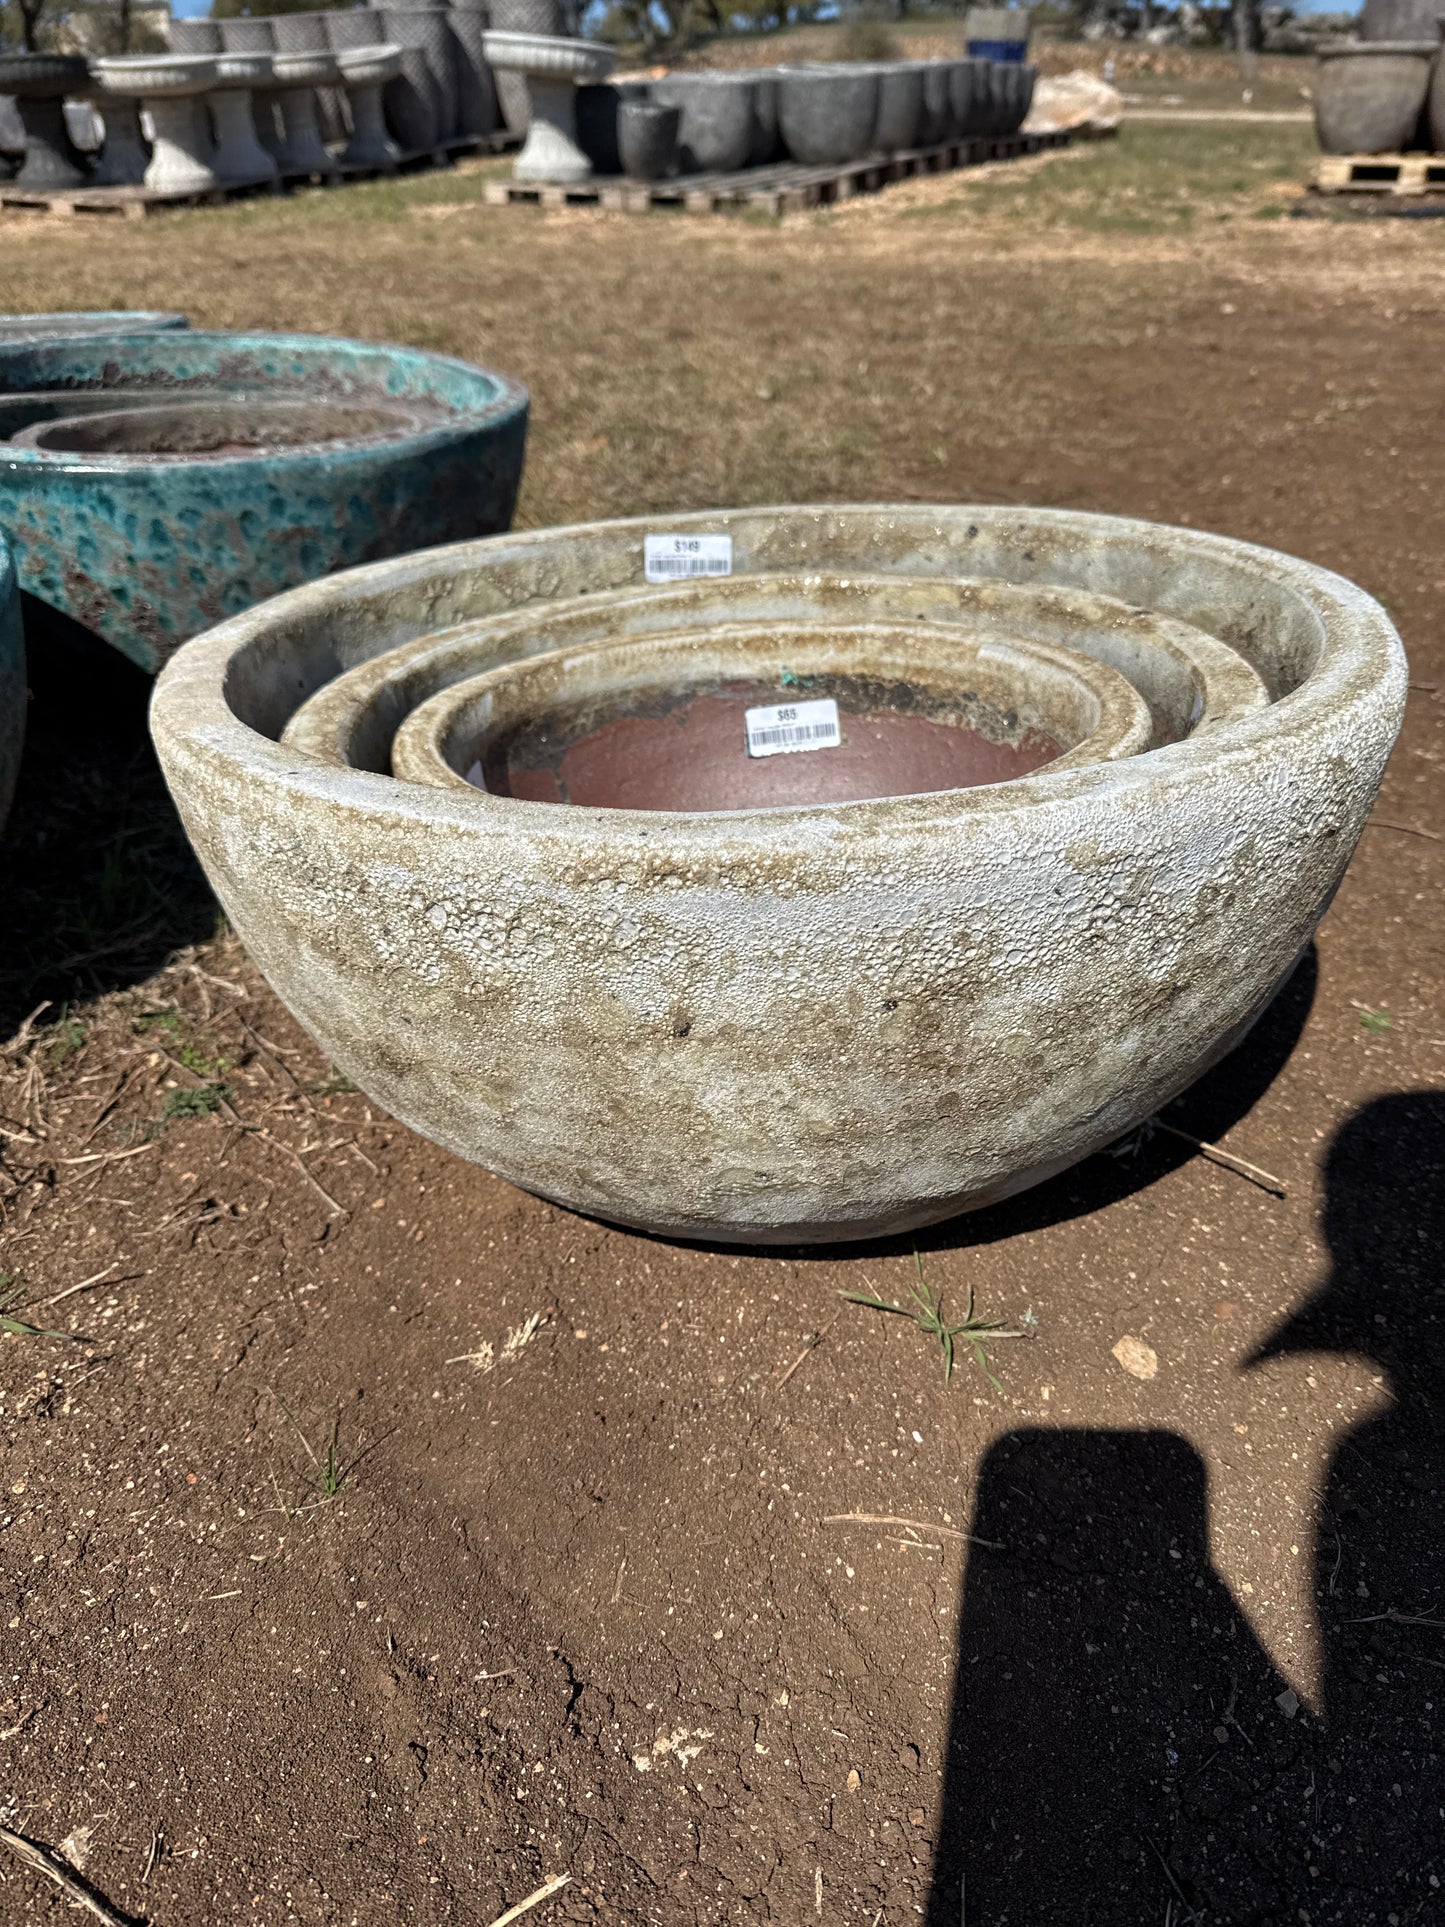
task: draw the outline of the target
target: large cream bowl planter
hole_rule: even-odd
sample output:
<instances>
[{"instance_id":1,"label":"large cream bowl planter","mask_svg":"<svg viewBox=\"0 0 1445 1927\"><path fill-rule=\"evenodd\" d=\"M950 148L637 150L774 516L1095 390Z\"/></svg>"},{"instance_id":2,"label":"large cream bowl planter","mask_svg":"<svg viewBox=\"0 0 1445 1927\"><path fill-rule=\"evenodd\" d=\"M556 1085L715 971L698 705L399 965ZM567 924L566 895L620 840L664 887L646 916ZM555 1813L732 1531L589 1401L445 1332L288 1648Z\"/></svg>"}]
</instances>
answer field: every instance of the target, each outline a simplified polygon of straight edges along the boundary
<instances>
[{"instance_id":1,"label":"large cream bowl planter","mask_svg":"<svg viewBox=\"0 0 1445 1927\"><path fill-rule=\"evenodd\" d=\"M222 902L264 974L336 1063L384 1107L438 1143L568 1207L669 1234L757 1244L897 1233L1010 1195L1102 1147L1151 1114L1228 1051L1270 1001L1327 908L1370 810L1404 706L1405 657L1376 600L1329 571L1222 537L1064 511L911 506L741 510L503 536L360 568L273 599L184 646L158 680L151 726L173 796ZM301 704L338 673L426 635L512 612L542 628L557 598L642 589L645 534L730 534L734 574L960 578L1100 595L1215 638L1253 666L1270 698L1126 760L1048 770L989 787L812 807L705 814L564 807L417 783L326 761L279 737Z\"/></svg>"}]
</instances>

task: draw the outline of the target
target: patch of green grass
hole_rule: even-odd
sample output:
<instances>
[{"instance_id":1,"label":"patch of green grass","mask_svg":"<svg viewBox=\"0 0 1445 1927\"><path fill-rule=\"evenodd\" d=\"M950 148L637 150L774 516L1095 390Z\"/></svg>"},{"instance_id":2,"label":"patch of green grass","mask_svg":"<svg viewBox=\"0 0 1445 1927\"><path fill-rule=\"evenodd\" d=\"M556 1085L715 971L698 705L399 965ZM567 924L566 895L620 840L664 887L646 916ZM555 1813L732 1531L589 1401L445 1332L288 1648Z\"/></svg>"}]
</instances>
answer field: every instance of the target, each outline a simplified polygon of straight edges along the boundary
<instances>
[{"instance_id":1,"label":"patch of green grass","mask_svg":"<svg viewBox=\"0 0 1445 1927\"><path fill-rule=\"evenodd\" d=\"M223 1084L212 1082L192 1087L178 1087L166 1092L157 1129L163 1129L172 1122L209 1115L217 1111L226 1100L227 1092Z\"/></svg>"},{"instance_id":2,"label":"patch of green grass","mask_svg":"<svg viewBox=\"0 0 1445 1927\"><path fill-rule=\"evenodd\" d=\"M315 1096L326 1096L356 1092L359 1088L348 1076L334 1070L329 1077L312 1083L306 1086L307 1094Z\"/></svg>"},{"instance_id":3,"label":"patch of green grass","mask_svg":"<svg viewBox=\"0 0 1445 1927\"><path fill-rule=\"evenodd\" d=\"M297 1499L289 1504L283 1495L280 1482L273 1470L271 1480L281 1509L288 1521L309 1505L328 1504L338 1495L343 1482L359 1461L359 1455L343 1463L340 1452L340 1415L338 1410L327 1435L318 1444L313 1444L285 1403L273 1392L276 1402L300 1444L305 1458L289 1470L297 1490ZM304 1495L309 1492L312 1496L308 1502Z\"/></svg>"},{"instance_id":4,"label":"patch of green grass","mask_svg":"<svg viewBox=\"0 0 1445 1927\"><path fill-rule=\"evenodd\" d=\"M180 1012L174 1007L168 1007L164 1009L142 1013L134 1019L133 1028L138 1035L143 1035L159 1030L175 1035L179 1033L181 1026Z\"/></svg>"},{"instance_id":5,"label":"patch of green grass","mask_svg":"<svg viewBox=\"0 0 1445 1927\"><path fill-rule=\"evenodd\" d=\"M0 1272L0 1332L19 1337L38 1337L65 1338L69 1334L38 1327L15 1315L23 1303L24 1289L7 1273Z\"/></svg>"},{"instance_id":6,"label":"patch of green grass","mask_svg":"<svg viewBox=\"0 0 1445 1927\"><path fill-rule=\"evenodd\" d=\"M963 1320L952 1323L944 1317L941 1295L925 1282L920 1256L915 1248L914 1257L918 1279L908 1287L911 1304L899 1304L868 1293L840 1292L849 1302L911 1320L926 1336L937 1340L941 1350L945 1383L952 1378L957 1343L961 1341L973 1351L976 1362L994 1387L1002 1394L1003 1387L988 1366L986 1343L1024 1335L1019 1331L975 1314L974 1292L969 1293L968 1312Z\"/></svg>"},{"instance_id":7,"label":"patch of green grass","mask_svg":"<svg viewBox=\"0 0 1445 1927\"><path fill-rule=\"evenodd\" d=\"M1111 232L1179 232L1205 214L1219 218L1256 213L1255 197L1281 181L1303 180L1315 146L1311 127L1278 122L1257 126L1237 122L1128 125L1114 139L1079 145L1028 171L1010 173L1010 164L957 172L949 198L907 211L903 218L1000 218L1026 232L1030 226Z\"/></svg>"},{"instance_id":8,"label":"patch of green grass","mask_svg":"<svg viewBox=\"0 0 1445 1927\"><path fill-rule=\"evenodd\" d=\"M84 1046L88 1033L88 1025L65 1010L52 1029L46 1043L46 1053L52 1066L58 1067L64 1064Z\"/></svg>"},{"instance_id":9,"label":"patch of green grass","mask_svg":"<svg viewBox=\"0 0 1445 1927\"><path fill-rule=\"evenodd\" d=\"M1359 1011L1361 1025L1368 1032L1374 1035L1380 1035L1393 1030L1393 1021L1385 1007L1376 1009L1360 1006Z\"/></svg>"}]
</instances>

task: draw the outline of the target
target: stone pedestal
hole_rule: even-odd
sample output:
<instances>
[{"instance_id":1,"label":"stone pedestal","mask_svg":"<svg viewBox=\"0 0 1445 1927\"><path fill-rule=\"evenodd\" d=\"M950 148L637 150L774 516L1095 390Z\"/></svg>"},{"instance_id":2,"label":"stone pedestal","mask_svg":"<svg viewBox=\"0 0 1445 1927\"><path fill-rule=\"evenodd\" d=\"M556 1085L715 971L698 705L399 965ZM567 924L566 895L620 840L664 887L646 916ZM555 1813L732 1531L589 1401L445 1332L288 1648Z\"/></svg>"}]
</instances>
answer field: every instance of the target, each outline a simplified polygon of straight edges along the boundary
<instances>
[{"instance_id":1,"label":"stone pedestal","mask_svg":"<svg viewBox=\"0 0 1445 1927\"><path fill-rule=\"evenodd\" d=\"M579 85L601 81L610 72L615 56L612 49L599 43L508 31L488 31L483 38L483 52L499 75L516 74L526 80L530 109L527 139L512 169L515 180L568 184L591 178L593 165L576 141L576 90Z\"/></svg>"}]
</instances>

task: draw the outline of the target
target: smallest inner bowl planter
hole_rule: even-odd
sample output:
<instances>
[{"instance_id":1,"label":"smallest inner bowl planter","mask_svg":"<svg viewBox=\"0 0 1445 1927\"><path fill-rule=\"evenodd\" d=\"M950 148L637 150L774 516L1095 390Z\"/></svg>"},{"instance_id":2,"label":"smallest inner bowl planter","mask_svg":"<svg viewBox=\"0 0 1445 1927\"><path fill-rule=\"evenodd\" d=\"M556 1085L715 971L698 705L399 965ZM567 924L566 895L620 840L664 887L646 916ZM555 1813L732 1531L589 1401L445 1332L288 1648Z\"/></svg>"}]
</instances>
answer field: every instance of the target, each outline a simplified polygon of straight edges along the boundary
<instances>
[{"instance_id":1,"label":"smallest inner bowl planter","mask_svg":"<svg viewBox=\"0 0 1445 1927\"><path fill-rule=\"evenodd\" d=\"M22 585L37 601L85 625L151 672L188 636L281 590L350 564L509 527L520 479L527 420L527 392L504 375L419 351L316 336L256 335L186 331L0 345L0 525L16 554Z\"/></svg>"},{"instance_id":2,"label":"smallest inner bowl planter","mask_svg":"<svg viewBox=\"0 0 1445 1927\"><path fill-rule=\"evenodd\" d=\"M926 793L1010 780L1045 766L1062 768L1140 753L1152 735L1149 708L1121 673L1025 637L976 639L944 625L716 624L579 650L563 650L502 667L446 690L415 710L393 740L391 769L400 780L482 789L497 797L621 810L732 811ZM831 754L805 753L826 736Z\"/></svg>"}]
</instances>

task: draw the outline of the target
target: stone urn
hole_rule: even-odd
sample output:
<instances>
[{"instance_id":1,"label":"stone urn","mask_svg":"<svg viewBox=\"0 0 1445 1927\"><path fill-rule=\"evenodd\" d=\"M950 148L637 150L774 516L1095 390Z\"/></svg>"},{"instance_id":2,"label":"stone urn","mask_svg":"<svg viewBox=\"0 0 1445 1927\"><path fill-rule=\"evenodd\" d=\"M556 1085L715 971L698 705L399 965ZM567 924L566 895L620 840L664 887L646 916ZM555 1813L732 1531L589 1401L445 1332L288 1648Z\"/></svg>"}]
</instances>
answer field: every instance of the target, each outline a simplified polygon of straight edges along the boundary
<instances>
[{"instance_id":1,"label":"stone urn","mask_svg":"<svg viewBox=\"0 0 1445 1927\"><path fill-rule=\"evenodd\" d=\"M738 510L539 531L329 577L228 622L182 650L156 684L153 738L184 824L230 919L262 972L339 1069L414 1130L566 1207L671 1236L771 1245L893 1235L1006 1197L1104 1147L1156 1112L1244 1037L1308 944L1366 821L1404 708L1406 661L1379 602L1326 570L1217 536L1065 511L914 505ZM730 541L732 577L667 586L644 580L648 550L686 557L698 538ZM1054 649L1075 659L1072 708L1027 665ZM671 716L689 753L665 760L657 726Z\"/></svg>"},{"instance_id":2,"label":"stone urn","mask_svg":"<svg viewBox=\"0 0 1445 1927\"><path fill-rule=\"evenodd\" d=\"M326 53L332 50L328 30L330 16L324 11L309 10L290 13L279 13L271 18L277 51L284 53ZM315 118L323 144L339 144L347 138L341 91L337 86L324 86L316 89Z\"/></svg>"},{"instance_id":3,"label":"stone urn","mask_svg":"<svg viewBox=\"0 0 1445 1927\"><path fill-rule=\"evenodd\" d=\"M104 138L91 174L92 184L113 186L138 184L143 180L150 163L151 151L141 127L139 101L129 92L112 93L108 89L99 64L93 66L89 83L90 97L99 111L104 129Z\"/></svg>"},{"instance_id":4,"label":"stone urn","mask_svg":"<svg viewBox=\"0 0 1445 1927\"><path fill-rule=\"evenodd\" d=\"M520 477L527 418L526 392L508 378L444 356L319 336L180 331L172 333L0 345L0 501L24 588L42 603L84 624L152 672L183 639L270 594L339 567L508 527Z\"/></svg>"},{"instance_id":5,"label":"stone urn","mask_svg":"<svg viewBox=\"0 0 1445 1927\"><path fill-rule=\"evenodd\" d=\"M214 137L213 168L224 186L258 185L278 178L277 158L259 138L254 103L257 93L268 97L274 89L274 54L262 52L240 53L223 51L215 55L217 86L207 99Z\"/></svg>"},{"instance_id":6,"label":"stone urn","mask_svg":"<svg viewBox=\"0 0 1445 1927\"><path fill-rule=\"evenodd\" d=\"M651 83L651 99L679 109L678 161L683 172L732 173L749 165L757 139L757 87L749 71L741 70L671 73Z\"/></svg>"},{"instance_id":7,"label":"stone urn","mask_svg":"<svg viewBox=\"0 0 1445 1927\"><path fill-rule=\"evenodd\" d=\"M25 158L16 177L16 186L41 190L67 189L84 185L88 176L67 132L63 108L65 95L86 93L90 68L84 57L41 53L0 53L0 93L14 98L25 135Z\"/></svg>"},{"instance_id":8,"label":"stone urn","mask_svg":"<svg viewBox=\"0 0 1445 1927\"><path fill-rule=\"evenodd\" d=\"M5 825L20 765L27 698L27 678L18 583L15 567L4 537L0 534L0 830Z\"/></svg>"},{"instance_id":9,"label":"stone urn","mask_svg":"<svg viewBox=\"0 0 1445 1927\"><path fill-rule=\"evenodd\" d=\"M666 179L676 171L677 147L681 118L681 108L641 98L623 99L618 116L618 142L620 169L629 179L645 183Z\"/></svg>"},{"instance_id":10,"label":"stone urn","mask_svg":"<svg viewBox=\"0 0 1445 1927\"><path fill-rule=\"evenodd\" d=\"M519 74L526 80L529 102L529 124L526 140L512 167L515 180L570 184L591 178L592 164L577 142L575 97L578 86L603 80L614 65L615 51L602 43L488 29L484 37L484 54L497 73Z\"/></svg>"},{"instance_id":11,"label":"stone urn","mask_svg":"<svg viewBox=\"0 0 1445 1927\"><path fill-rule=\"evenodd\" d=\"M334 166L320 129L318 88L335 87L341 78L336 55L328 49L290 52L279 50L272 56L272 89L279 113L280 131L273 158L282 177L304 177L332 172Z\"/></svg>"},{"instance_id":12,"label":"stone urn","mask_svg":"<svg viewBox=\"0 0 1445 1927\"><path fill-rule=\"evenodd\" d=\"M877 68L841 64L822 66L783 66L779 68L779 123L783 141L792 159L806 165L836 165L858 160L872 150L878 113L879 85Z\"/></svg>"},{"instance_id":13,"label":"stone urn","mask_svg":"<svg viewBox=\"0 0 1445 1927\"><path fill-rule=\"evenodd\" d=\"M495 132L502 124L495 79L482 47L487 17L483 5L452 5L446 10L451 42L452 68L456 99L455 133L459 139L480 139Z\"/></svg>"},{"instance_id":14,"label":"stone urn","mask_svg":"<svg viewBox=\"0 0 1445 1927\"><path fill-rule=\"evenodd\" d=\"M491 0L487 13L487 26L500 31L560 37L563 31L559 0ZM496 77L499 104L506 126L516 134L525 135L529 126L530 108L526 79L520 72L497 72Z\"/></svg>"},{"instance_id":15,"label":"stone urn","mask_svg":"<svg viewBox=\"0 0 1445 1927\"><path fill-rule=\"evenodd\" d=\"M454 62L454 38L446 7L437 0L436 4L387 5L379 10L387 41L423 58L436 121L435 141L446 142L456 134L458 98Z\"/></svg>"},{"instance_id":16,"label":"stone urn","mask_svg":"<svg viewBox=\"0 0 1445 1927\"><path fill-rule=\"evenodd\" d=\"M1412 144L1431 83L1438 41L1405 41L1339 42L1321 48L1314 92L1315 125L1321 150L1333 154L1396 154Z\"/></svg>"},{"instance_id":17,"label":"stone urn","mask_svg":"<svg viewBox=\"0 0 1445 1927\"><path fill-rule=\"evenodd\" d=\"M386 43L343 50L336 55L351 106L352 134L340 158L343 165L355 169L387 168L395 164L400 152L388 133L383 108L383 89L401 74L403 51L393 44Z\"/></svg>"},{"instance_id":18,"label":"stone urn","mask_svg":"<svg viewBox=\"0 0 1445 1927\"><path fill-rule=\"evenodd\" d=\"M0 345L16 342L33 342L181 329L188 326L187 316L171 311L74 311L70 312L0 314Z\"/></svg>"},{"instance_id":19,"label":"stone urn","mask_svg":"<svg viewBox=\"0 0 1445 1927\"><path fill-rule=\"evenodd\" d=\"M218 187L218 178L212 163L212 137L206 118L198 109L201 98L212 90L218 77L215 58L207 55L157 54L97 58L92 64L96 76L108 94L129 95L144 107L152 128L152 150L143 185L154 193L199 194Z\"/></svg>"},{"instance_id":20,"label":"stone urn","mask_svg":"<svg viewBox=\"0 0 1445 1927\"><path fill-rule=\"evenodd\" d=\"M221 23L211 18L182 18L172 16L166 24L167 41L171 52L187 54L217 54L225 47Z\"/></svg>"},{"instance_id":21,"label":"stone urn","mask_svg":"<svg viewBox=\"0 0 1445 1927\"><path fill-rule=\"evenodd\" d=\"M919 128L924 116L922 65L913 61L879 64L879 103L873 143L877 151L889 154L914 148L918 143Z\"/></svg>"}]
</instances>

